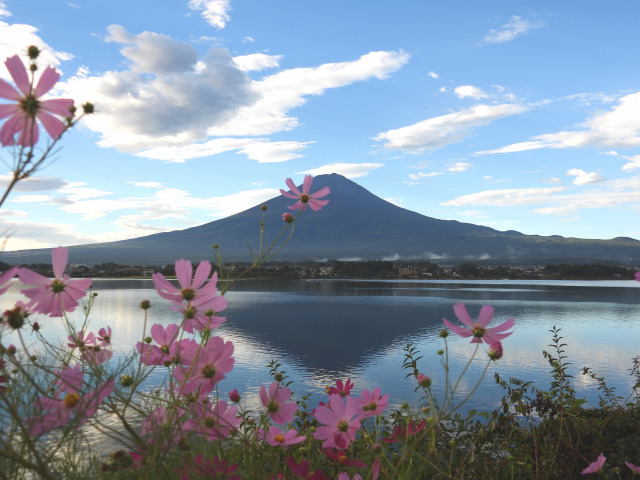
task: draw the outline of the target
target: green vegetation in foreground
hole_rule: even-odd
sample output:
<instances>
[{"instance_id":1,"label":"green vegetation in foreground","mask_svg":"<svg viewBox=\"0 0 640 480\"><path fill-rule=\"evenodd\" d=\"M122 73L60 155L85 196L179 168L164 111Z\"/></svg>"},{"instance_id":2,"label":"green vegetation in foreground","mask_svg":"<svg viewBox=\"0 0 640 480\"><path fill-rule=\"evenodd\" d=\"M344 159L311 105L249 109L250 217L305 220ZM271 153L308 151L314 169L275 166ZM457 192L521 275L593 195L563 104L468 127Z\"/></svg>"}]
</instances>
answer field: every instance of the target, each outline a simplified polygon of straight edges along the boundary
<instances>
[{"instance_id":1,"label":"green vegetation in foreground","mask_svg":"<svg viewBox=\"0 0 640 480\"><path fill-rule=\"evenodd\" d=\"M549 351L542 352L549 363L552 381L547 391L517 378L503 379L497 373L495 379L505 390L501 408L492 412L453 413L441 421L433 421L434 410L443 406L429 403L431 391L415 388L424 394L421 412L413 411L406 405L386 416L366 422L348 449L323 451L319 442L311 440L318 424L311 414L308 396L297 401L299 408L291 427L308 438L304 443L284 448L269 446L252 434L259 425L254 412L243 411L241 427L228 439L208 442L197 436L160 438L145 457L156 461L141 461L139 456L126 449L105 453L101 447L92 446L90 438L82 438L68 451L61 452L53 463L54 478L73 480L99 479L144 480L213 478L218 479L337 479L372 478L414 480L423 479L569 479L586 478L580 473L602 453L607 459L602 469L594 478L633 478L634 474L624 463L640 464L640 397L640 356L633 359L629 373L637 381L631 394L623 399L588 367L582 372L597 381L601 395L599 408L584 408L585 401L577 397L567 370L569 365L560 331L554 327ZM9 458L0 458L0 479L24 478L21 465ZM406 345L404 366L408 377L415 377L421 355L412 345ZM274 361L268 366L275 380L290 386L279 363ZM78 461L78 452L84 450L83 461ZM302 462L308 462L307 475L300 473L306 465Z\"/></svg>"}]
</instances>

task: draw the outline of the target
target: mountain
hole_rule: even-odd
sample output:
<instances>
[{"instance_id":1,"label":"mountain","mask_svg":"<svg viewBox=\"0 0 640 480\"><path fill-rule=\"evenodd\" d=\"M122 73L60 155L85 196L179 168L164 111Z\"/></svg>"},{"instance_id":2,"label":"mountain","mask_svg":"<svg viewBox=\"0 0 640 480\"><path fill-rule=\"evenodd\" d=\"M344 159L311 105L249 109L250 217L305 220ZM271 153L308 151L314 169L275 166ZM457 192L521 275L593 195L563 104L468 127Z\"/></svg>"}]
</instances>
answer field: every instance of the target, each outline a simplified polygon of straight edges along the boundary
<instances>
[{"instance_id":1,"label":"mountain","mask_svg":"<svg viewBox=\"0 0 640 480\"><path fill-rule=\"evenodd\" d=\"M640 241L622 237L609 240L582 239L551 236L526 235L515 231L499 231L488 227L454 221L431 218L397 206L381 199L354 182L338 174L315 176L312 191L328 186L331 190L329 205L317 212L307 209L295 223L295 230L292 238L274 260L293 261L335 259L424 259L446 264L472 260L484 260L499 263L524 264L604 262L622 264L640 264ZM213 245L218 244L225 261L250 261L252 253L258 250L262 212L259 205L234 215L195 227L115 242L70 246L71 263L96 264L107 262L136 265L164 265L182 257L195 261L213 258ZM268 246L285 225L281 216L294 201L279 195L265 203L264 244ZM51 249L36 249L2 253L1 259L9 264L50 263Z\"/></svg>"}]
</instances>

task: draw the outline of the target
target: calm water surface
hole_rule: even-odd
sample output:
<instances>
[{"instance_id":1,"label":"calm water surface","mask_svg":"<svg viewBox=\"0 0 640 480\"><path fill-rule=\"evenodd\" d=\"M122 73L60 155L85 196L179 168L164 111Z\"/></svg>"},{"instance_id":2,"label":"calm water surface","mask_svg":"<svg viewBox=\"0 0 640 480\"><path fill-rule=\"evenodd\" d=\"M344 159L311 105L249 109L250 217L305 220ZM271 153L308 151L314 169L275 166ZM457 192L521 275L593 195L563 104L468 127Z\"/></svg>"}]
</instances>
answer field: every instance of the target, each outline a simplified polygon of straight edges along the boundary
<instances>
[{"instance_id":1,"label":"calm water surface","mask_svg":"<svg viewBox=\"0 0 640 480\"><path fill-rule=\"evenodd\" d=\"M492 366L466 408L488 409L498 406L503 392L493 381L493 372L498 371L503 378L516 377L533 381L541 389L549 389L549 366L542 354L551 341L550 329L556 324L562 331L576 391L597 406L598 394L594 381L580 374L582 366L589 366L622 394L628 394L635 380L629 375L632 358L640 354L640 284L632 281L368 281L354 280L256 281L240 281L228 294L227 321L218 334L234 343L236 367L219 386L222 396L236 387L248 408L257 408L259 385L271 382L266 365L272 359L279 360L294 383L291 387L297 397L313 392L312 402L325 400L324 387L340 379L352 378L357 392L379 386L396 406L406 401L415 406L419 399L413 378L405 379L403 347L412 342L421 352L420 370L432 378L436 393L444 383L444 374L437 351L445 346L437 334L442 327L442 318L457 322L452 307L458 300L465 303L472 317L476 317L482 305L491 304L496 309L495 325L512 316L516 322L512 335L504 341L504 357ZM139 308L140 300L151 300L148 325L178 323L181 317L169 308L169 303L157 296L150 280L95 280L93 288L99 295L90 319L93 331L109 324L112 328L114 349L119 357L129 353L142 336L143 313ZM468 340L453 335L448 338L451 375L455 380L475 348ZM485 365L486 347L480 347L480 362L475 363L458 387L462 396L472 388ZM56 319L42 318L38 321L49 339L62 342L64 334ZM17 286L1 298L3 309L20 297ZM154 383L163 381L160 370L153 378Z\"/></svg>"}]
</instances>

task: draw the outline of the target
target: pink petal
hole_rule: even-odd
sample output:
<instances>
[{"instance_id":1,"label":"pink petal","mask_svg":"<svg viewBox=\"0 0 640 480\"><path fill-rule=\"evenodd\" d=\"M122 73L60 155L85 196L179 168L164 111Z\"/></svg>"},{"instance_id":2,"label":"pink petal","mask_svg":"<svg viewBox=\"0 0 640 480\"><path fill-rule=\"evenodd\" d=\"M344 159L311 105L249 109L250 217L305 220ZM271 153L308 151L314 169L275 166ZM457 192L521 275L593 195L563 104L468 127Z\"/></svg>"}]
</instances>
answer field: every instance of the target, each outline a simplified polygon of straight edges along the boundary
<instances>
[{"instance_id":1,"label":"pink petal","mask_svg":"<svg viewBox=\"0 0 640 480\"><path fill-rule=\"evenodd\" d=\"M474 323L467 311L463 303L456 303L453 308L455 313L459 320L470 327L474 327Z\"/></svg>"},{"instance_id":2,"label":"pink petal","mask_svg":"<svg viewBox=\"0 0 640 480\"><path fill-rule=\"evenodd\" d=\"M19 111L8 119L5 122L0 129L0 142L4 146L10 145L14 145L14 138L15 134L19 132L24 128L25 124L25 117L23 112Z\"/></svg>"},{"instance_id":3,"label":"pink petal","mask_svg":"<svg viewBox=\"0 0 640 480\"><path fill-rule=\"evenodd\" d=\"M67 264L68 258L68 249L64 247L58 247L53 249L52 254L52 263L54 275L58 279L62 278L65 269Z\"/></svg>"},{"instance_id":4,"label":"pink petal","mask_svg":"<svg viewBox=\"0 0 640 480\"><path fill-rule=\"evenodd\" d=\"M314 198L321 198L325 196L330 194L330 189L329 187L325 187L316 192L311 195Z\"/></svg>"},{"instance_id":5,"label":"pink petal","mask_svg":"<svg viewBox=\"0 0 640 480\"><path fill-rule=\"evenodd\" d=\"M34 91L34 95L38 98L42 96L48 92L59 81L60 75L53 66L48 66L41 75L37 85Z\"/></svg>"},{"instance_id":6,"label":"pink petal","mask_svg":"<svg viewBox=\"0 0 640 480\"><path fill-rule=\"evenodd\" d=\"M59 119L48 113L43 111L38 111L37 117L40 121L48 134L53 140L57 139L61 136L64 131L65 127L64 123Z\"/></svg>"},{"instance_id":7,"label":"pink petal","mask_svg":"<svg viewBox=\"0 0 640 480\"><path fill-rule=\"evenodd\" d=\"M0 119L7 117L11 115L14 115L20 112L20 108L18 104L3 104L1 105L0 106Z\"/></svg>"},{"instance_id":8,"label":"pink petal","mask_svg":"<svg viewBox=\"0 0 640 480\"><path fill-rule=\"evenodd\" d=\"M290 190L297 196L292 198L296 198L301 197L302 193L297 187L294 183L291 178L287 178L285 182L286 184L290 189Z\"/></svg>"},{"instance_id":9,"label":"pink petal","mask_svg":"<svg viewBox=\"0 0 640 480\"><path fill-rule=\"evenodd\" d=\"M197 268L193 279L192 288L198 290L205 283L211 271L211 264L207 261L202 260L199 264Z\"/></svg>"},{"instance_id":10,"label":"pink petal","mask_svg":"<svg viewBox=\"0 0 640 480\"><path fill-rule=\"evenodd\" d=\"M478 322L477 322L480 327L485 328L489 324L493 317L495 311L493 307L489 305L484 305L481 310L478 318Z\"/></svg>"},{"instance_id":11,"label":"pink petal","mask_svg":"<svg viewBox=\"0 0 640 480\"><path fill-rule=\"evenodd\" d=\"M285 190L280 189L280 193L284 196L288 198L295 199L299 199L299 195L295 195L295 194L288 192L283 191Z\"/></svg>"},{"instance_id":12,"label":"pink petal","mask_svg":"<svg viewBox=\"0 0 640 480\"><path fill-rule=\"evenodd\" d=\"M509 318L508 320L497 326L489 329L488 330L492 332L501 332L505 330L507 330L513 326L515 322L513 318Z\"/></svg>"},{"instance_id":13,"label":"pink petal","mask_svg":"<svg viewBox=\"0 0 640 480\"><path fill-rule=\"evenodd\" d=\"M74 105L74 100L61 98L55 98L57 99L41 100L39 106L39 110L42 111L43 110L49 113L61 116L65 118L73 116L70 110Z\"/></svg>"},{"instance_id":14,"label":"pink petal","mask_svg":"<svg viewBox=\"0 0 640 480\"><path fill-rule=\"evenodd\" d=\"M466 338L472 335L472 332L468 329L456 326L447 320L443 319L444 324L451 330L458 335Z\"/></svg>"},{"instance_id":15,"label":"pink petal","mask_svg":"<svg viewBox=\"0 0 640 480\"><path fill-rule=\"evenodd\" d=\"M22 98L21 94L10 84L4 80L0 79L0 98L18 101Z\"/></svg>"},{"instance_id":16,"label":"pink petal","mask_svg":"<svg viewBox=\"0 0 640 480\"><path fill-rule=\"evenodd\" d=\"M175 261L175 268L176 276L182 288L187 288L191 287L191 282L193 270L191 262L187 260L182 259Z\"/></svg>"},{"instance_id":17,"label":"pink petal","mask_svg":"<svg viewBox=\"0 0 640 480\"><path fill-rule=\"evenodd\" d=\"M30 285L36 285L47 286L51 284L51 280L46 277L42 275L32 271L26 268L20 268L18 275L21 282Z\"/></svg>"},{"instance_id":18,"label":"pink petal","mask_svg":"<svg viewBox=\"0 0 640 480\"><path fill-rule=\"evenodd\" d=\"M25 96L29 95L31 87L28 74L26 69L22 61L17 54L12 57L8 58L5 62L5 64L14 81L16 85Z\"/></svg>"},{"instance_id":19,"label":"pink petal","mask_svg":"<svg viewBox=\"0 0 640 480\"><path fill-rule=\"evenodd\" d=\"M312 210L317 211L321 209L329 203L329 200L320 200L310 199L307 204Z\"/></svg>"},{"instance_id":20,"label":"pink petal","mask_svg":"<svg viewBox=\"0 0 640 480\"><path fill-rule=\"evenodd\" d=\"M23 128L20 135L18 139L18 143L24 147L28 147L32 146L36 144L39 138L39 129L37 123L33 117L27 117L25 128Z\"/></svg>"},{"instance_id":21,"label":"pink petal","mask_svg":"<svg viewBox=\"0 0 640 480\"><path fill-rule=\"evenodd\" d=\"M304 181L303 182L303 186L302 193L305 194L309 194L310 189L312 185L313 180L313 176L309 175L305 175Z\"/></svg>"}]
</instances>

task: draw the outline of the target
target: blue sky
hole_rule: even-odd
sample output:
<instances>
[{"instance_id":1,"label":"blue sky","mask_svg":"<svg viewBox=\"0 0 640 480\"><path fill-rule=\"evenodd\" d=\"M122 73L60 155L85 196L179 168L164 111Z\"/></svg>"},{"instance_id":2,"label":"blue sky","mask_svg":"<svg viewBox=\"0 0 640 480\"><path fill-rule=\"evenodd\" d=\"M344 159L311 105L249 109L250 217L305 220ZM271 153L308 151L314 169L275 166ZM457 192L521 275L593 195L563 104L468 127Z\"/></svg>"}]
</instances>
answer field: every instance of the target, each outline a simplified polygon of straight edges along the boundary
<instances>
[{"instance_id":1,"label":"blue sky","mask_svg":"<svg viewBox=\"0 0 640 480\"><path fill-rule=\"evenodd\" d=\"M96 113L63 138L60 153L37 176L20 184L0 213L0 228L10 233L7 250L112 241L199 225L236 213L277 195L287 176L299 184L305 174L341 173L388 201L429 216L533 234L589 238L640 237L640 65L637 60L640 43L637 28L640 6L637 2L567 1L348 1L120 0L4 0L0 5L0 58L5 59L35 44L43 50L42 62L54 65L63 75L54 95L95 103ZM3 160L10 165L11 151L4 148ZM0 64L0 76L8 80L8 71Z\"/></svg>"}]
</instances>

